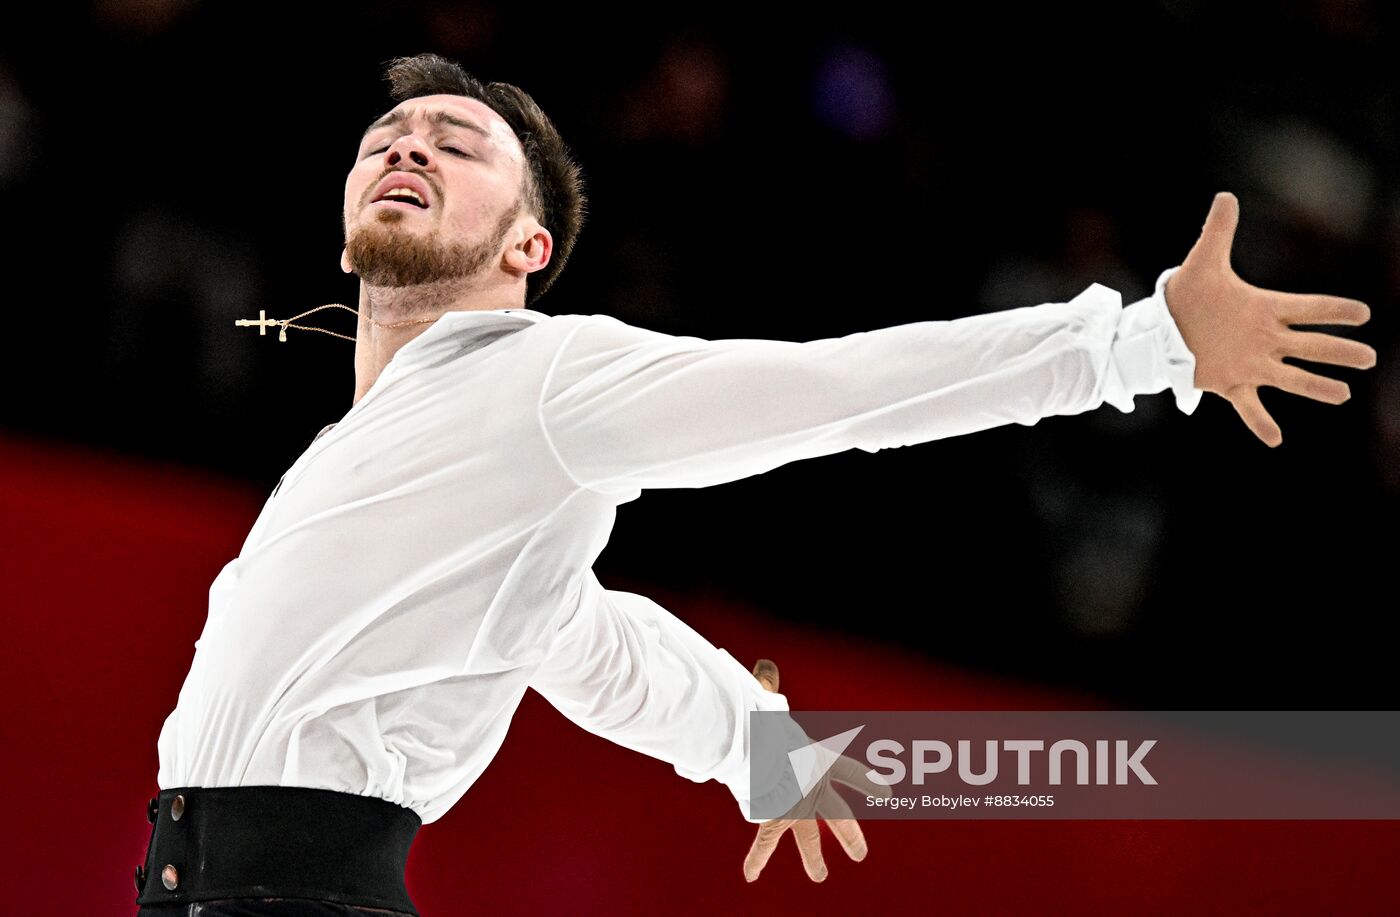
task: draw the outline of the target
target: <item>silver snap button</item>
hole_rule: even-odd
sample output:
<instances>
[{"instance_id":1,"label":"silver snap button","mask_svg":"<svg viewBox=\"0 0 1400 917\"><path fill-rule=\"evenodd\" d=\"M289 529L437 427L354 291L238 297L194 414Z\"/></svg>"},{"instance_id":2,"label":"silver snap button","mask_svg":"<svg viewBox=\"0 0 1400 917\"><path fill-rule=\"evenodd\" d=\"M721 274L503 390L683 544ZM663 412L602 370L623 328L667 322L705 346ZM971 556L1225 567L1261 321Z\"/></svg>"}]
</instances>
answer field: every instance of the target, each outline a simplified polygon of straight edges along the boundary
<instances>
[{"instance_id":1,"label":"silver snap button","mask_svg":"<svg viewBox=\"0 0 1400 917\"><path fill-rule=\"evenodd\" d=\"M167 864L162 871L162 881L166 889L173 890L178 886L178 873L175 867L171 864Z\"/></svg>"},{"instance_id":2,"label":"silver snap button","mask_svg":"<svg viewBox=\"0 0 1400 917\"><path fill-rule=\"evenodd\" d=\"M171 811L172 820L176 821L180 820L184 813L185 807L185 799L183 795L178 795L172 800Z\"/></svg>"}]
</instances>

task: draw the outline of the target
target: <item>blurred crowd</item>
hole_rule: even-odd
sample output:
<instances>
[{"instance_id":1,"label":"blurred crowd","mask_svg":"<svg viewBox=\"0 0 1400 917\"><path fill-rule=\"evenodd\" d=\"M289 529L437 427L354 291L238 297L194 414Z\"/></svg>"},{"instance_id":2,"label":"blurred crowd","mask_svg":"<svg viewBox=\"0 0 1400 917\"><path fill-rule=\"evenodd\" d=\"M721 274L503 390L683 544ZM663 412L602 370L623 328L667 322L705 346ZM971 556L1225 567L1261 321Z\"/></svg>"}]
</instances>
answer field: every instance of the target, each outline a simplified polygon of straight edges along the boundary
<instances>
[{"instance_id":1,"label":"blurred crowd","mask_svg":"<svg viewBox=\"0 0 1400 917\"><path fill-rule=\"evenodd\" d=\"M1140 702L1277 698L1378 698L1388 682L1369 668L1391 637L1383 611L1400 489L1400 97L1395 10L1374 0L1312 0L1256 7L1177 0L1095 7L953 6L919 30L900 17L740 10L656 14L622 29L599 7L547 11L473 1L333 6L297 25L273 10L205 0L100 0L74 10L36 11L48 27L0 36L0 205L4 212L8 357L0 424L11 431L226 472L267 491L318 430L350 407L353 345L315 332L262 338L233 324L264 309L276 319L358 295L340 270L342 190L360 131L390 104L379 74L388 57L430 50L455 58L479 77L520 84L551 114L583 166L591 207L577 250L540 311L604 313L670 334L800 340L1067 299L1097 281L1135 301L1193 245L1215 191L1232 190L1242 203L1233 264L1244 280L1273 289L1341 294L1371 303L1372 323L1348 332L1378 348L1378 367L1365 373L1323 368L1352 386L1353 400L1337 408L1266 390L1263 399L1285 431L1281 449L1265 450L1218 398L1185 419L1165 395L1140 398L1131 415L1111 409L870 456L859 452L800 463L705 494L659 493L625 507L599 569L730 593L777 613L913 646L955 661L1083 685ZM353 335L353 317L327 309L318 324Z\"/></svg>"}]
</instances>

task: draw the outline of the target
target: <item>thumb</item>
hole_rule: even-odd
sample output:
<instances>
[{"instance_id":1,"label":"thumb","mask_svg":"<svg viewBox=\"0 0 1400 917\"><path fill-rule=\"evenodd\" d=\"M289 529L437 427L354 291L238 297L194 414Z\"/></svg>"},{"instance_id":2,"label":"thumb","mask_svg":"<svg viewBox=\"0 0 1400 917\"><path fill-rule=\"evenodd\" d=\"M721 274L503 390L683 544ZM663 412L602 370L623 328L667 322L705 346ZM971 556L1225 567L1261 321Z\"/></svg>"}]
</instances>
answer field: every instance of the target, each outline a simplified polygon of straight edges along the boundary
<instances>
[{"instance_id":1,"label":"thumb","mask_svg":"<svg viewBox=\"0 0 1400 917\"><path fill-rule=\"evenodd\" d=\"M1222 267L1229 267L1233 240L1239 217L1239 201L1232 192L1223 191L1216 194L1204 224L1200 238L1190 254Z\"/></svg>"},{"instance_id":2,"label":"thumb","mask_svg":"<svg viewBox=\"0 0 1400 917\"><path fill-rule=\"evenodd\" d=\"M779 686L779 675L777 665L771 660L764 658L757 661L754 666L752 672L767 691L777 693Z\"/></svg>"}]
</instances>

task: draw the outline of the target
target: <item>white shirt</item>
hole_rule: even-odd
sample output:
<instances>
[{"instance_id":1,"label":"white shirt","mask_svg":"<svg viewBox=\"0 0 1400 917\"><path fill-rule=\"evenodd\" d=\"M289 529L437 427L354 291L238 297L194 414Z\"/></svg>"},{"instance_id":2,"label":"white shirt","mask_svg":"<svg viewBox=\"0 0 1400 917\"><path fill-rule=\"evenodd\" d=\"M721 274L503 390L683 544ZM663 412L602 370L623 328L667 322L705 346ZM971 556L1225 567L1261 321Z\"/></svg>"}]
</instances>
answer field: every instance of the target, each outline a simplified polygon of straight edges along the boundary
<instances>
[{"instance_id":1,"label":"white shirt","mask_svg":"<svg viewBox=\"0 0 1400 917\"><path fill-rule=\"evenodd\" d=\"M210 585L208 617L176 705L158 739L158 786L296 785L379 797L411 808L431 824L468 790L494 756L527 686L588 731L670 763L684 778L724 782L749 820L747 711L788 709L784 695L765 692L744 666L646 597L603 588L590 569L608 539L617 507L649 487L707 487L757 474L791 461L858 448L869 452L1110 405L1129 413L1135 395L1171 388L1180 411L1193 412L1203 393L1192 386L1195 362L1165 306L1163 288L1174 267L1159 275L1153 295L1124 308L1119 293L1095 283L1071 300L941 321L917 322L808 342L670 336L599 315L548 315L525 309L449 312L396 353L366 394L313 441L274 488L241 549Z\"/></svg>"}]
</instances>

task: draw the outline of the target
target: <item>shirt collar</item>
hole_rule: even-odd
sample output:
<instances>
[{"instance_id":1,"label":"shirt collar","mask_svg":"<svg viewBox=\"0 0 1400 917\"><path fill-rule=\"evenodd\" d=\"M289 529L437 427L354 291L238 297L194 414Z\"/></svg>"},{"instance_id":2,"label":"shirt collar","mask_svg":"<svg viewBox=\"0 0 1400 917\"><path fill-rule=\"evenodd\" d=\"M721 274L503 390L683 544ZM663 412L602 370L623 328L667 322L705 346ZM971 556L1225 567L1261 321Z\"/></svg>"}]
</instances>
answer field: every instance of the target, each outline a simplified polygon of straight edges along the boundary
<instances>
[{"instance_id":1,"label":"shirt collar","mask_svg":"<svg viewBox=\"0 0 1400 917\"><path fill-rule=\"evenodd\" d=\"M433 326L434 327L445 319L453 321L461 321L491 317L500 317L505 316L522 317L535 322L550 317L546 314L525 308L513 309L471 310L452 310L444 313Z\"/></svg>"},{"instance_id":2,"label":"shirt collar","mask_svg":"<svg viewBox=\"0 0 1400 917\"><path fill-rule=\"evenodd\" d=\"M457 329L476 326L485 328L494 325L514 325L520 328L522 322L532 324L547 319L549 315L532 309L452 310L444 313L422 333L404 345L391 359L391 363L401 365L405 362L411 362L414 354L430 345L434 340ZM406 354L405 358L400 360L400 354Z\"/></svg>"}]
</instances>

